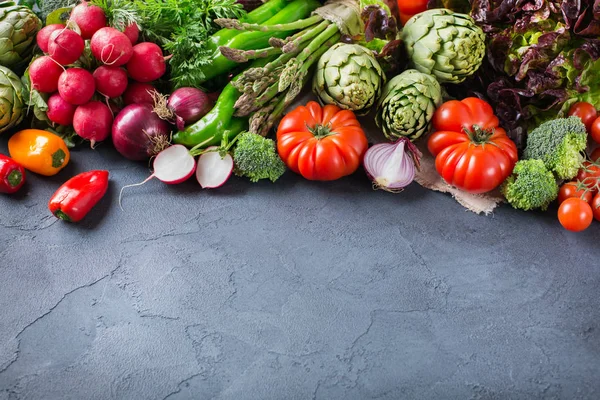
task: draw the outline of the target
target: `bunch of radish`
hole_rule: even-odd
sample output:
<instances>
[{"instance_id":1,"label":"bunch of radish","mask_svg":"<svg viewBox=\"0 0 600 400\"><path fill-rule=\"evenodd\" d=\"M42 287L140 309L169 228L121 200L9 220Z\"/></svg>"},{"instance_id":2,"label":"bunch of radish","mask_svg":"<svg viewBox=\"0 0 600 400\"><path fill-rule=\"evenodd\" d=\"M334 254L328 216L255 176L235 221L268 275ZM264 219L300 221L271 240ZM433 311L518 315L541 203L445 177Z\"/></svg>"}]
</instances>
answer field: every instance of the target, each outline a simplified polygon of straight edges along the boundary
<instances>
[{"instance_id":1,"label":"bunch of radish","mask_svg":"<svg viewBox=\"0 0 600 400\"><path fill-rule=\"evenodd\" d=\"M37 44L45 54L32 62L29 68L29 74L32 89L49 94L47 116L53 124L72 126L76 134L94 144L106 140L111 134L115 112L119 111L117 104L146 103L153 103L151 92L155 88L149 83L160 78L166 71L165 57L160 47L152 42L137 43L140 31L136 24L129 25L123 32L108 26L106 15L99 6L90 5L85 1L73 8L66 25L58 24L49 25L40 30L37 35ZM86 69L78 62L84 53L85 45L88 39L92 55L97 66L92 72Z\"/></svg>"}]
</instances>

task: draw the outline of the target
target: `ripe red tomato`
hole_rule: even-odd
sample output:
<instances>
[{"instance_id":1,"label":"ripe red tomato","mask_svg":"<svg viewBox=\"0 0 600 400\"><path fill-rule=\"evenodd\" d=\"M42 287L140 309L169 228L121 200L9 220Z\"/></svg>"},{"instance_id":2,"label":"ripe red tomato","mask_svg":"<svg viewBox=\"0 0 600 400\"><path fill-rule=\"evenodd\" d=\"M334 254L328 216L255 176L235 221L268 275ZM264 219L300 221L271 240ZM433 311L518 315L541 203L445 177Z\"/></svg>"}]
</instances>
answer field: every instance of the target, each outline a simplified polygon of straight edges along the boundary
<instances>
[{"instance_id":1,"label":"ripe red tomato","mask_svg":"<svg viewBox=\"0 0 600 400\"><path fill-rule=\"evenodd\" d=\"M600 221L600 193L595 195L592 201L591 205L593 213L594 218L598 221Z\"/></svg>"},{"instance_id":2,"label":"ripe red tomato","mask_svg":"<svg viewBox=\"0 0 600 400\"><path fill-rule=\"evenodd\" d=\"M587 187L594 192L598 191L598 186L600 186L600 165L589 161L583 161L582 167L579 171L577 176L577 180L581 182Z\"/></svg>"},{"instance_id":3,"label":"ripe red tomato","mask_svg":"<svg viewBox=\"0 0 600 400\"><path fill-rule=\"evenodd\" d=\"M499 186L511 173L518 158L516 145L506 134L505 130L498 127L499 121L490 105L481 99L471 97L461 101L451 100L441 105L433 115L433 125L436 131L428 138L428 149L435 158L436 169L446 182L462 190L472 193L483 193L488 192Z\"/></svg>"},{"instance_id":4,"label":"ripe red tomato","mask_svg":"<svg viewBox=\"0 0 600 400\"><path fill-rule=\"evenodd\" d=\"M592 207L586 201L576 198L569 198L561 204L558 210L558 217L559 221L564 228L570 231L577 232L587 229L590 225L593 219L593 214Z\"/></svg>"},{"instance_id":5,"label":"ripe red tomato","mask_svg":"<svg viewBox=\"0 0 600 400\"><path fill-rule=\"evenodd\" d=\"M579 198L584 200L590 204L593 196L593 194L591 190L586 189L584 185L576 181L572 181L562 185L559 191L558 198L558 203L561 204L568 198Z\"/></svg>"},{"instance_id":6,"label":"ripe red tomato","mask_svg":"<svg viewBox=\"0 0 600 400\"><path fill-rule=\"evenodd\" d=\"M427 10L427 6L428 0L398 0L398 6L399 12L408 15L414 15Z\"/></svg>"},{"instance_id":7,"label":"ripe red tomato","mask_svg":"<svg viewBox=\"0 0 600 400\"><path fill-rule=\"evenodd\" d=\"M593 141L600 144L600 117L595 119L594 120L591 125L591 127L589 131L591 137Z\"/></svg>"},{"instance_id":8,"label":"ripe red tomato","mask_svg":"<svg viewBox=\"0 0 600 400\"><path fill-rule=\"evenodd\" d=\"M598 147L591 153L590 158L593 162L600 162L600 147Z\"/></svg>"},{"instance_id":9,"label":"ripe red tomato","mask_svg":"<svg viewBox=\"0 0 600 400\"><path fill-rule=\"evenodd\" d=\"M590 132L592 124L597 117L597 112L594 106L587 102L579 102L572 105L568 113L569 116L578 116L582 121L586 127L587 131Z\"/></svg>"},{"instance_id":10,"label":"ripe red tomato","mask_svg":"<svg viewBox=\"0 0 600 400\"><path fill-rule=\"evenodd\" d=\"M352 111L342 109L333 105L320 106L317 102L311 101L305 106L300 106L289 113L281 120L277 132L277 147L279 155L291 170L302 175L305 179L324 181L334 180L353 173L357 170L368 147L368 142L364 132Z\"/></svg>"}]
</instances>

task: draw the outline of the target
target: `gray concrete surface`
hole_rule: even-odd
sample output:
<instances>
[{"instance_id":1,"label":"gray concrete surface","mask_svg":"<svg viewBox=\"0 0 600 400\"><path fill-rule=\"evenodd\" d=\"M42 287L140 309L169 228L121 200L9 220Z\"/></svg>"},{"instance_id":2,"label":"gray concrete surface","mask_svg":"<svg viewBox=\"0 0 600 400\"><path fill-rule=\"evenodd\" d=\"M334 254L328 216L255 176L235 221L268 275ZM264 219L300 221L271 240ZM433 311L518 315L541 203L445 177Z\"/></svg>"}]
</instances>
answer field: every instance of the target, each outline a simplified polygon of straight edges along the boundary
<instances>
[{"instance_id":1,"label":"gray concrete surface","mask_svg":"<svg viewBox=\"0 0 600 400\"><path fill-rule=\"evenodd\" d=\"M468 213L450 197L414 186L400 195L373 191L363 173L332 183L310 183L288 173L276 184L254 184L235 178L218 191L201 191L193 179L178 187L168 187L155 180L125 193L122 212L116 203L120 186L144 180L147 166L126 161L105 145L94 151L83 149L73 152L73 162L58 176L48 179L29 174L29 183L18 197L0 196L0 400L25 399L592 399L600 399L600 271L599 256L600 222L581 235L569 233L560 228L554 213L523 213L504 206L489 218ZM79 171L109 167L112 180L109 193L83 223L76 225L59 222L47 212L47 200L60 183ZM0 152L6 152L6 138L1 138Z\"/></svg>"}]
</instances>

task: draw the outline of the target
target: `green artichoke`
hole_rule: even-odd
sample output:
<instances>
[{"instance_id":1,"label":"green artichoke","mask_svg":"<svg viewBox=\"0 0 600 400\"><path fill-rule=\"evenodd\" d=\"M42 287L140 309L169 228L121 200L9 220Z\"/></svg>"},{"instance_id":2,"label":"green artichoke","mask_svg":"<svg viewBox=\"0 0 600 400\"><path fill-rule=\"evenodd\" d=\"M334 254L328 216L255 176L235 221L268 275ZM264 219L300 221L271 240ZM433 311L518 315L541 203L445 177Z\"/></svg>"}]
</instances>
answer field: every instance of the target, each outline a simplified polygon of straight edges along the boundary
<instances>
[{"instance_id":1,"label":"green artichoke","mask_svg":"<svg viewBox=\"0 0 600 400\"><path fill-rule=\"evenodd\" d=\"M13 127L21 122L24 116L25 112L24 108L25 104L23 96L24 94L24 88L18 76L8 68L0 66L0 133Z\"/></svg>"},{"instance_id":2,"label":"green artichoke","mask_svg":"<svg viewBox=\"0 0 600 400\"><path fill-rule=\"evenodd\" d=\"M18 5L13 1L4 1L0 3L0 65L14 69L25 65L29 62L31 58L37 32L42 28L42 21L37 17L33 11L25 6Z\"/></svg>"},{"instance_id":3,"label":"green artichoke","mask_svg":"<svg viewBox=\"0 0 600 400\"><path fill-rule=\"evenodd\" d=\"M481 64L485 53L485 34L475 23L471 17L465 14L455 13L447 9L431 9L416 15L407 22L402 32L402 38L404 42L410 59L415 68L424 73L432 74L441 82L460 83L477 71Z\"/></svg>"},{"instance_id":4,"label":"green artichoke","mask_svg":"<svg viewBox=\"0 0 600 400\"><path fill-rule=\"evenodd\" d=\"M386 85L377 106L377 111L375 120L377 125L389 140L394 140L402 136L408 137L412 142L429 131L431 120L436 109L442 102L441 88L434 76L411 69L404 72L390 80Z\"/></svg>"},{"instance_id":5,"label":"green artichoke","mask_svg":"<svg viewBox=\"0 0 600 400\"><path fill-rule=\"evenodd\" d=\"M337 43L324 53L319 60L313 82L313 91L323 103L336 105L343 109L355 111L359 115L367 114L380 96L385 80L385 74L371 51L364 47L356 44Z\"/></svg>"}]
</instances>

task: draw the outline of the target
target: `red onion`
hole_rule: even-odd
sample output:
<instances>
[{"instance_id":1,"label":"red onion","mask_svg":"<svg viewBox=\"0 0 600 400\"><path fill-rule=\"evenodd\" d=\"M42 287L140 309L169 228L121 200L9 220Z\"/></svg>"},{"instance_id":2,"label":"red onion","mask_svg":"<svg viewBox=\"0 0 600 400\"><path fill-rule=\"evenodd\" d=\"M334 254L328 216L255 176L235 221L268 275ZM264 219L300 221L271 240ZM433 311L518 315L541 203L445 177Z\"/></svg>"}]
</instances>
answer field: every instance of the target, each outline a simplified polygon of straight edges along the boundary
<instances>
[{"instance_id":1,"label":"red onion","mask_svg":"<svg viewBox=\"0 0 600 400\"><path fill-rule=\"evenodd\" d=\"M158 116L153 110L152 106L147 104L132 104L125 107L115 118L112 128L112 135L113 143L118 152L125 157L131 160L145 160L158 154L160 151L169 146L171 128L169 124Z\"/></svg>"},{"instance_id":2,"label":"red onion","mask_svg":"<svg viewBox=\"0 0 600 400\"><path fill-rule=\"evenodd\" d=\"M421 152L406 138L400 138L397 142L377 144L368 149L364 157L363 164L367 173L372 180L375 189L381 189L392 192L397 192L401 191L414 180L415 174L415 169L420 167Z\"/></svg>"},{"instance_id":3,"label":"red onion","mask_svg":"<svg viewBox=\"0 0 600 400\"><path fill-rule=\"evenodd\" d=\"M167 100L164 96L154 96L155 104L154 111L162 118L170 121L174 121L179 131L184 129L186 125L196 122L206 115L212 108L214 104L206 93L199 89L188 87L176 89Z\"/></svg>"}]
</instances>

